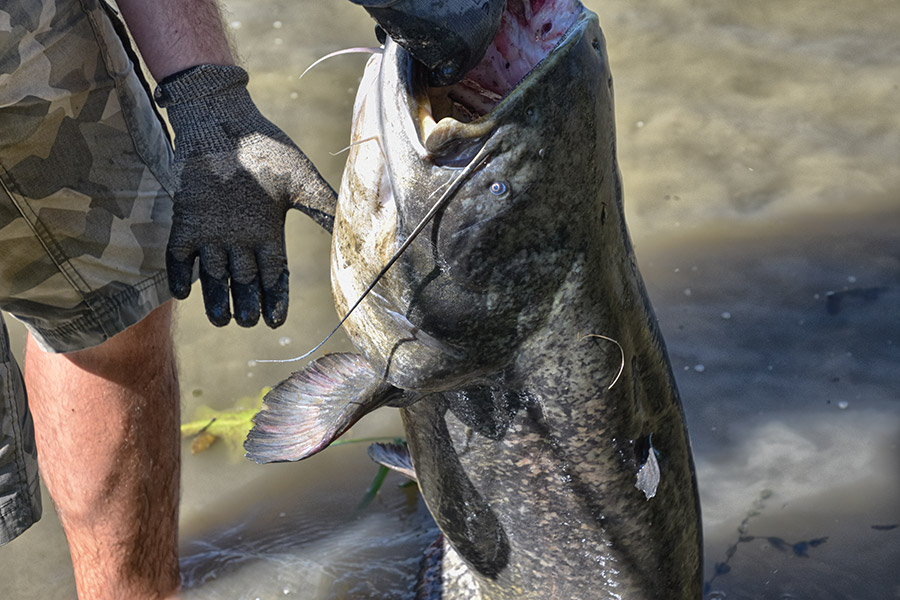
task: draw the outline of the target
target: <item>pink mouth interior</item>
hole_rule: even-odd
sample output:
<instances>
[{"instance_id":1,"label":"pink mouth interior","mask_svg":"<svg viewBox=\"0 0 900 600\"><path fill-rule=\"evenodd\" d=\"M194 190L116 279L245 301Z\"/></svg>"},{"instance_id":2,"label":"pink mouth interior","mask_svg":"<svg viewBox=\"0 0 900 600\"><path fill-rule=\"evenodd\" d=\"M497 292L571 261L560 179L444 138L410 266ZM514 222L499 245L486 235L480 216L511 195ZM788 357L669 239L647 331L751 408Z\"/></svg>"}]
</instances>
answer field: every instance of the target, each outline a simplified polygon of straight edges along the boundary
<instances>
[{"instance_id":1,"label":"pink mouth interior","mask_svg":"<svg viewBox=\"0 0 900 600\"><path fill-rule=\"evenodd\" d=\"M433 118L437 121L444 117L451 117L463 122L470 122L488 113L543 59L549 54L584 9L579 0L508 0L497 35L480 63L460 82L451 86L436 88L429 88L428 93L432 106Z\"/></svg>"}]
</instances>

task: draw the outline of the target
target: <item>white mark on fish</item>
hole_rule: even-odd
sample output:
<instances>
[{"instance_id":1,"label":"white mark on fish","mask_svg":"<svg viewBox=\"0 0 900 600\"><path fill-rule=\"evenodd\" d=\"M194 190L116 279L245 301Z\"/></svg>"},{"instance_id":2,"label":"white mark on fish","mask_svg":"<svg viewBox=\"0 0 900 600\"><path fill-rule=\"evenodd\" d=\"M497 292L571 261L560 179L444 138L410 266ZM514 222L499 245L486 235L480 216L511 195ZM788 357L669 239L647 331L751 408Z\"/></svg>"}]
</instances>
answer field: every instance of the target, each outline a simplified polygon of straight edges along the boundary
<instances>
[{"instance_id":1,"label":"white mark on fish","mask_svg":"<svg viewBox=\"0 0 900 600\"><path fill-rule=\"evenodd\" d=\"M660 471L656 455L656 451L651 441L647 459L638 471L635 487L644 493L647 501L655 496L660 479Z\"/></svg>"}]
</instances>

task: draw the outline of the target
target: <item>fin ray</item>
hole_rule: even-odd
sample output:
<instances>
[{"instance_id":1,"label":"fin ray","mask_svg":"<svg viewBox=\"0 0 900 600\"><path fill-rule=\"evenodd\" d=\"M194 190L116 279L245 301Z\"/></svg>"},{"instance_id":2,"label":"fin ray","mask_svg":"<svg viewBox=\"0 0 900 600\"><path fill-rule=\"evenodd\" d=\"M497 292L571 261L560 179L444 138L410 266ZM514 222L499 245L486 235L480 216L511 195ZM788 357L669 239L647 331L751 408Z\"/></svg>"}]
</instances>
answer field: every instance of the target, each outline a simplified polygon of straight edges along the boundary
<instances>
[{"instance_id":1,"label":"fin ray","mask_svg":"<svg viewBox=\"0 0 900 600\"><path fill-rule=\"evenodd\" d=\"M413 481L417 481L416 475L407 445L388 443L375 443L370 445L367 450L369 457L376 463L398 472L405 476Z\"/></svg>"},{"instance_id":2,"label":"fin ray","mask_svg":"<svg viewBox=\"0 0 900 600\"><path fill-rule=\"evenodd\" d=\"M397 390L382 379L362 356L349 353L336 353L323 356L281 382L265 395L262 409L254 418L254 425L244 443L248 459L261 463L302 460L320 451L345 432L362 417L389 401Z\"/></svg>"}]
</instances>

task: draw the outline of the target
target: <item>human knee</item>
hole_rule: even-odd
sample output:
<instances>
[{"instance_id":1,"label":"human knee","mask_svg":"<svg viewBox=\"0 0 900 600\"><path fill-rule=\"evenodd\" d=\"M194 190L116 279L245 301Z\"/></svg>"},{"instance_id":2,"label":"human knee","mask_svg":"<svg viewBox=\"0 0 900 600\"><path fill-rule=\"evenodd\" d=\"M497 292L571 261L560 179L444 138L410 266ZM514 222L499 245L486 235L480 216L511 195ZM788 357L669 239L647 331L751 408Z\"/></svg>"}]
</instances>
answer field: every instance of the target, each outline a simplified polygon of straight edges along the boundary
<instances>
[{"instance_id":1,"label":"human knee","mask_svg":"<svg viewBox=\"0 0 900 600\"><path fill-rule=\"evenodd\" d=\"M143 320L114 336L103 343L88 349L72 352L65 355L72 364L80 369L113 381L168 375L167 371L171 370L174 358L171 328L174 301L169 301L148 314Z\"/></svg>"}]
</instances>

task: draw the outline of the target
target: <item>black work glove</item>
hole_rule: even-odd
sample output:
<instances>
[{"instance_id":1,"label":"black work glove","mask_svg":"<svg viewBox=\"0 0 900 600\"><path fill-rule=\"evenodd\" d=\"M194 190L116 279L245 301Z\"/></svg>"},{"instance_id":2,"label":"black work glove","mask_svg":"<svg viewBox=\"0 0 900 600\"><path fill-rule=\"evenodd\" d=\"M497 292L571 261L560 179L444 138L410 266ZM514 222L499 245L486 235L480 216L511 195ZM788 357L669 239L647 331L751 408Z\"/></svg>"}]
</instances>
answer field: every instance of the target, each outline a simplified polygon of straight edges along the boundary
<instances>
[{"instance_id":1,"label":"black work glove","mask_svg":"<svg viewBox=\"0 0 900 600\"><path fill-rule=\"evenodd\" d=\"M301 209L328 230L332 229L335 193L288 136L259 113L246 88L248 74L238 66L200 65L166 78L155 91L156 103L166 108L175 136L175 170L178 182L174 198L174 214L166 255L170 289L176 298L185 299L190 292L194 262L199 256L201 285L207 316L214 325L222 326L230 322L229 285L237 324L247 327L257 324L260 310L267 325L274 328L285 322L288 305L288 275L284 236L285 215L289 208Z\"/></svg>"},{"instance_id":2,"label":"black work glove","mask_svg":"<svg viewBox=\"0 0 900 600\"><path fill-rule=\"evenodd\" d=\"M436 86L450 85L462 79L483 57L499 28L507 0L350 0L366 9L379 25L398 44L404 47L413 57L426 66L429 72L429 84Z\"/></svg>"}]
</instances>

